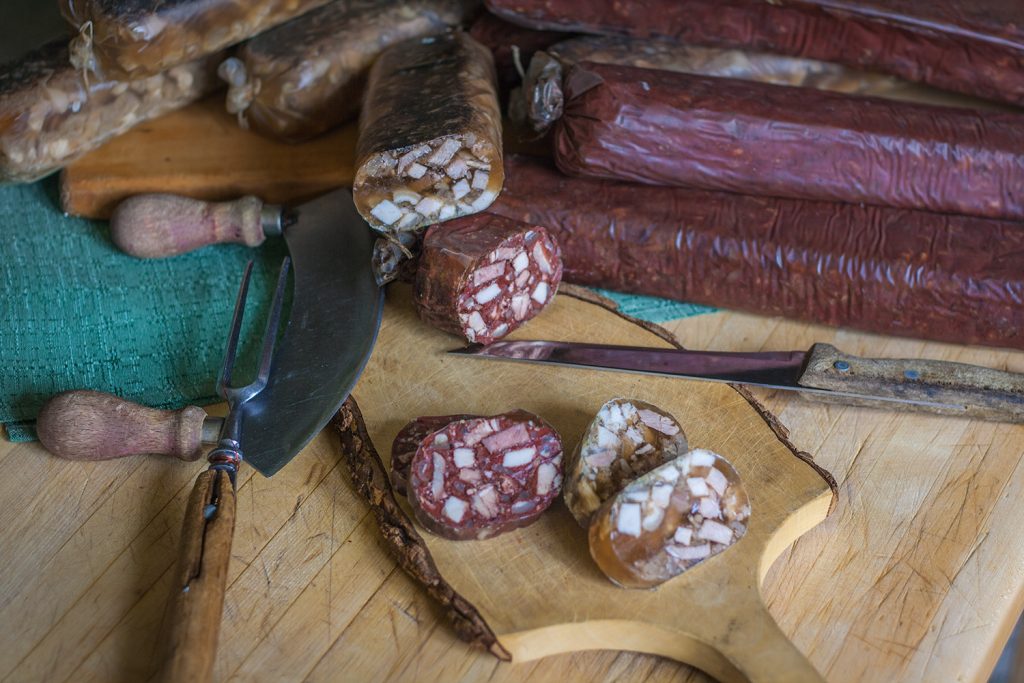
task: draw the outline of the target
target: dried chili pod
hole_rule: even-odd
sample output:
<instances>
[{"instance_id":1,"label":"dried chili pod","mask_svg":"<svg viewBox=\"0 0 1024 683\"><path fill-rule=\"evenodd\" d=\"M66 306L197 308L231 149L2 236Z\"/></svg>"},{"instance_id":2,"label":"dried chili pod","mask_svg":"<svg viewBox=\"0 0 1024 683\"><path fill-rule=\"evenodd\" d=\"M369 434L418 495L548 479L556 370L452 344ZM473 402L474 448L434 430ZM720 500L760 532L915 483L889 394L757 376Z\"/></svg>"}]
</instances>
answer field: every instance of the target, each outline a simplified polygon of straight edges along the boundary
<instances>
[{"instance_id":1,"label":"dried chili pod","mask_svg":"<svg viewBox=\"0 0 1024 683\"><path fill-rule=\"evenodd\" d=\"M609 498L617 493L630 481L669 461L673 460L688 450L686 437L680 425L672 415L649 403L633 399L614 398L603 405L588 428L571 458L567 460L564 496L568 509L582 526L587 526L593 513Z\"/></svg>"},{"instance_id":2,"label":"dried chili pod","mask_svg":"<svg viewBox=\"0 0 1024 683\"><path fill-rule=\"evenodd\" d=\"M652 588L674 577L700 562L727 549L745 535L751 512L748 495L735 468L721 456L708 450L695 449L653 470L630 483L617 495L606 502L595 514L589 530L589 546L592 557L609 579L623 588Z\"/></svg>"},{"instance_id":3,"label":"dried chili pod","mask_svg":"<svg viewBox=\"0 0 1024 683\"><path fill-rule=\"evenodd\" d=\"M214 72L221 54L174 67L156 75L128 81L118 81L87 78L70 64L67 41L62 39L47 44L23 57L0 68L0 182L28 182L45 176L135 125L193 102L221 87Z\"/></svg>"},{"instance_id":4,"label":"dried chili pod","mask_svg":"<svg viewBox=\"0 0 1024 683\"><path fill-rule=\"evenodd\" d=\"M436 222L483 211L497 197L503 182L501 127L493 62L490 52L463 32L406 41L387 49L372 67L361 119L353 193L357 209L373 228L387 232L411 230Z\"/></svg>"},{"instance_id":5,"label":"dried chili pod","mask_svg":"<svg viewBox=\"0 0 1024 683\"><path fill-rule=\"evenodd\" d=\"M478 6L477 0L412 0L408 3L389 0L337 0L259 35L245 43L222 68L222 75L229 84L226 108L261 133L293 142L307 139L357 117L369 67L385 48L407 39L441 33L465 21Z\"/></svg>"}]
</instances>

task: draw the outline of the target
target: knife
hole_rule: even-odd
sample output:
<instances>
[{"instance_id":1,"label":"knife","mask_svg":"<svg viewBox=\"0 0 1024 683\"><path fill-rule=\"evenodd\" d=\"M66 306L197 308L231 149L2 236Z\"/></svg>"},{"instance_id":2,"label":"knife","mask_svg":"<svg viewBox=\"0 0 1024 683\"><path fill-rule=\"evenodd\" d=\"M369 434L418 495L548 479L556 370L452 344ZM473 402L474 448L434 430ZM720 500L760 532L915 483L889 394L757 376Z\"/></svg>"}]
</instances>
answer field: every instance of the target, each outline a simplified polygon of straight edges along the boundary
<instances>
[{"instance_id":1,"label":"knife","mask_svg":"<svg viewBox=\"0 0 1024 683\"><path fill-rule=\"evenodd\" d=\"M641 373L701 380L743 384L799 392L808 398L828 402L896 410L906 410L1018 423L1024 423L1024 375L961 363L930 360L864 358L846 354L829 344L817 343L807 351L761 352L746 353L685 350L534 340L530 341L500 341L487 346L474 345L448 353L472 357Z\"/></svg>"},{"instance_id":2,"label":"knife","mask_svg":"<svg viewBox=\"0 0 1024 683\"><path fill-rule=\"evenodd\" d=\"M323 428L349 394L368 361L379 329L383 310L383 291L376 283L371 261L375 236L355 208L349 189L341 189L290 210L290 221L283 234L289 250L293 290L291 311L280 338L269 332L265 338L265 350L256 384L233 390L222 376L219 386L226 387L231 408L228 421L206 420L204 411L193 406L179 411L154 411L103 393L75 391L55 396L41 411L36 425L42 445L55 454L68 459L95 460L141 453L165 453L187 460L199 459L203 442L218 437L220 446L210 454L211 469L200 475L189 502L183 533L183 547L171 603L173 618L168 640L172 648L164 667L165 681L209 681L212 675L234 523L233 470L240 456L262 474L270 477L294 457ZM243 283L224 367L229 374L245 294Z\"/></svg>"}]
</instances>

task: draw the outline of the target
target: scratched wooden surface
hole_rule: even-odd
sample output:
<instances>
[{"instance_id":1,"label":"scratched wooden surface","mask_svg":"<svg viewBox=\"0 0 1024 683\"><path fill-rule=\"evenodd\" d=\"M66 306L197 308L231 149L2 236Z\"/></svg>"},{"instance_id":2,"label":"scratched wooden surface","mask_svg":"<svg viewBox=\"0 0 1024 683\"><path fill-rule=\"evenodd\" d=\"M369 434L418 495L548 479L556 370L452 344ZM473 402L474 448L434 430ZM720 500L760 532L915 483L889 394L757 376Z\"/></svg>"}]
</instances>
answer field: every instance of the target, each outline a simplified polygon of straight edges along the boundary
<instances>
[{"instance_id":1,"label":"scratched wooden surface","mask_svg":"<svg viewBox=\"0 0 1024 683\"><path fill-rule=\"evenodd\" d=\"M840 495L837 511L783 554L768 574L766 590L770 611L788 635L830 681L985 681L1023 604L1024 547L1021 543L1024 427L817 405L784 393L754 392L789 427L794 445L811 453L838 478ZM505 665L460 643L425 597L382 551L366 508L351 492L332 438L324 434L272 480L254 476L247 467L239 482L239 519L225 613L227 627L217 670L218 680L633 681L706 680L682 666L657 657L608 651L561 655L519 665ZM36 445L0 444L0 668L0 681L138 681L149 674L186 496L199 466L148 458L116 463L63 463ZM803 348L815 341L828 341L851 353L958 360L1024 372L1024 353L967 348L874 336L734 313L716 313L668 324L688 347L745 350Z\"/></svg>"}]
</instances>

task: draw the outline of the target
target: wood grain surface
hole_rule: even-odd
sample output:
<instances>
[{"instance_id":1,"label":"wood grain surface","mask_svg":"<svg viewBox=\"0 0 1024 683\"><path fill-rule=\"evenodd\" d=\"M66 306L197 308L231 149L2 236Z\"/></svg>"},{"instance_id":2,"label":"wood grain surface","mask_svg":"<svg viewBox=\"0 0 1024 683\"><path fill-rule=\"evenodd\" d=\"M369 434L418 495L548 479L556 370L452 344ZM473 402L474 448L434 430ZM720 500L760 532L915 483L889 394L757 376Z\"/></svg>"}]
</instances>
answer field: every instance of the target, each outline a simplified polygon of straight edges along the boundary
<instances>
[{"instance_id":1,"label":"wood grain surface","mask_svg":"<svg viewBox=\"0 0 1024 683\"><path fill-rule=\"evenodd\" d=\"M768 571L764 590L770 611L783 630L829 681L985 681L1024 604L1024 550L1019 531L1024 525L1023 426L815 404L787 392L755 392L790 430L790 439L835 475L840 485L838 507L827 520L799 539ZM221 644L215 670L216 680L585 681L704 681L708 678L668 659L626 652L595 651L553 656L522 664L504 664L457 641L430 602L380 547L372 516L351 490L332 437L324 433L273 479L264 479L245 467L239 479L237 524ZM162 613L172 578L185 502L201 465L147 458L98 463L66 462L46 454L38 444L0 444L0 549L0 681L138 681L152 671ZM802 349L822 340L857 355L944 359L1024 372L1024 354L895 339L722 311L668 324L688 348L746 351Z\"/></svg>"}]
</instances>

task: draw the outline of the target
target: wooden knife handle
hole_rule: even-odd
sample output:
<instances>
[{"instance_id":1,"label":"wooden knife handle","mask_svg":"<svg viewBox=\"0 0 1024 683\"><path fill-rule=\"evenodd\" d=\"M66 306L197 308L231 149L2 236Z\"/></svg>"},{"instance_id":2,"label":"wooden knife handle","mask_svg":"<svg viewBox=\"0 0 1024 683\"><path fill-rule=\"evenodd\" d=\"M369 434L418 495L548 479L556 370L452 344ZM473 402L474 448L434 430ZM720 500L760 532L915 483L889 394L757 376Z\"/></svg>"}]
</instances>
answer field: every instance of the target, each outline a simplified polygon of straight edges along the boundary
<instances>
[{"instance_id":1,"label":"wooden knife handle","mask_svg":"<svg viewBox=\"0 0 1024 683\"><path fill-rule=\"evenodd\" d=\"M209 469L199 476L191 493L183 526L181 555L175 571L168 608L164 640L166 652L161 678L166 683L204 683L211 680L218 641L235 523L236 499L232 481L225 471Z\"/></svg>"},{"instance_id":2,"label":"wooden knife handle","mask_svg":"<svg viewBox=\"0 0 1024 683\"><path fill-rule=\"evenodd\" d=\"M114 210L110 223L112 241L124 252L140 258L161 258L185 253L208 245L220 243L240 243L252 247L259 246L265 239L263 202L256 197L247 196L232 202L213 203L167 194L145 194L126 199Z\"/></svg>"},{"instance_id":3,"label":"wooden knife handle","mask_svg":"<svg viewBox=\"0 0 1024 683\"><path fill-rule=\"evenodd\" d=\"M1007 422L1024 423L1024 375L966 364L945 361L900 359L872 359L845 354L832 345L819 343L812 347L807 364L799 380L800 386L866 395L863 399L837 396L831 397L818 394L804 394L808 398L846 404L919 411ZM882 396L963 406L949 409L872 400L869 396Z\"/></svg>"},{"instance_id":4,"label":"wooden knife handle","mask_svg":"<svg viewBox=\"0 0 1024 683\"><path fill-rule=\"evenodd\" d=\"M208 415L199 407L189 406L177 411L159 410L139 405L109 394L84 389L57 394L44 405L37 419L37 431L41 444L52 453L64 459L93 461L118 458L140 454L164 454L188 461L198 460L203 453L204 423Z\"/></svg>"}]
</instances>

